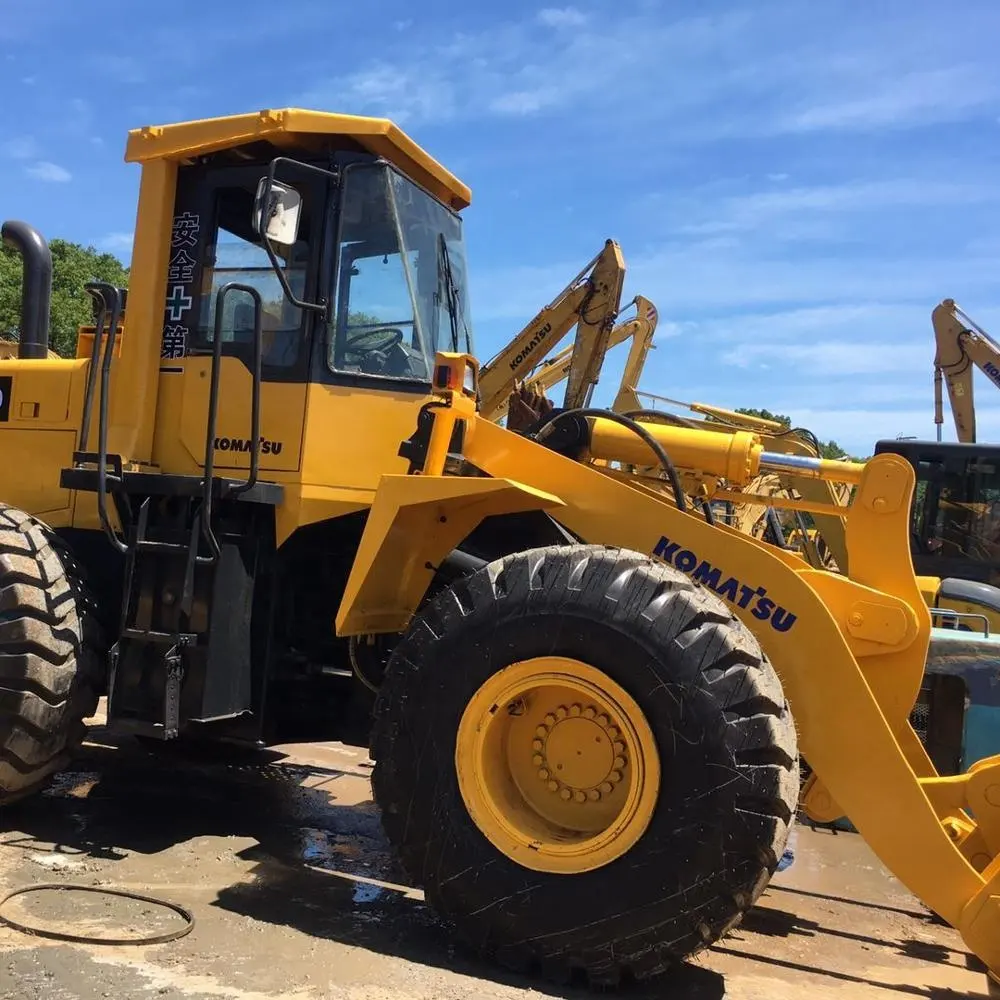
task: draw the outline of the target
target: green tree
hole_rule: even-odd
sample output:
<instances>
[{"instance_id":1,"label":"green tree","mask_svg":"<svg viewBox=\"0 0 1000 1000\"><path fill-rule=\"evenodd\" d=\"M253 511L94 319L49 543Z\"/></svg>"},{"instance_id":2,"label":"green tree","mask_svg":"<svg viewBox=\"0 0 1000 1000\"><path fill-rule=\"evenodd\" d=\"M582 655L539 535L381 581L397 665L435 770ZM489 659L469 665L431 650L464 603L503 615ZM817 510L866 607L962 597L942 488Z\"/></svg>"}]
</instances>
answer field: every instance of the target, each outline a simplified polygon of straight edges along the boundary
<instances>
[{"instance_id":1,"label":"green tree","mask_svg":"<svg viewBox=\"0 0 1000 1000\"><path fill-rule=\"evenodd\" d=\"M735 412L745 415L773 421L780 423L786 426L791 426L791 418L785 415L773 413L766 409L738 407Z\"/></svg>"},{"instance_id":2,"label":"green tree","mask_svg":"<svg viewBox=\"0 0 1000 1000\"><path fill-rule=\"evenodd\" d=\"M838 445L832 438L829 442L820 442L821 457L825 459L838 460L850 457L847 452Z\"/></svg>"},{"instance_id":3,"label":"green tree","mask_svg":"<svg viewBox=\"0 0 1000 1000\"><path fill-rule=\"evenodd\" d=\"M821 458L833 460L846 459L858 462L863 462L867 459L850 456L834 439L824 442L819 442ZM776 421L788 427L792 424L791 418L785 415L774 413L766 409L756 408L736 408L736 412L746 415Z\"/></svg>"},{"instance_id":4,"label":"green tree","mask_svg":"<svg viewBox=\"0 0 1000 1000\"><path fill-rule=\"evenodd\" d=\"M113 254L100 253L94 248L54 238L49 244L53 260L53 276L49 334L49 346L62 356L69 357L75 355L78 326L93 323L92 300L83 287L90 280L108 281L118 287L127 287L129 271ZM22 264L19 254L7 247L0 247L0 338L16 339L19 332Z\"/></svg>"}]
</instances>

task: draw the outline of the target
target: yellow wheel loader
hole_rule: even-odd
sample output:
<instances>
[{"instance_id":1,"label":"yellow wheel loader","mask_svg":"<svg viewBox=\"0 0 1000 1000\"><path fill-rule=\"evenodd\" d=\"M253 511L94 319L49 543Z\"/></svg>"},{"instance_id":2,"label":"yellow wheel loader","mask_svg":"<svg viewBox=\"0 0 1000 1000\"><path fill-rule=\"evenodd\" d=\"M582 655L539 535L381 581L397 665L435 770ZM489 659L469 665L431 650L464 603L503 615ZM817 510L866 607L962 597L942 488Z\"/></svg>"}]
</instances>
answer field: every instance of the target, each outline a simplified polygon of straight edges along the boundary
<instances>
[{"instance_id":1,"label":"yellow wheel loader","mask_svg":"<svg viewBox=\"0 0 1000 1000\"><path fill-rule=\"evenodd\" d=\"M126 323L124 289L91 284L99 319L73 359L46 358L47 244L25 223L6 224L25 256L24 311L17 357L0 359L0 452L4 465L0 531L0 801L33 792L73 753L98 695L107 694L109 726L156 740L272 741L277 708L302 689L335 722L359 672L378 690L373 730L374 790L389 838L432 905L474 949L507 965L561 978L579 969L597 984L651 975L710 945L736 925L774 873L797 811L799 751L813 765L802 807L816 819L847 814L885 864L993 969L1000 969L1000 759L983 760L961 777L939 778L906 718L920 685L932 625L910 567L907 522L914 471L898 455L877 456L865 465L795 459L795 471L858 486L844 519L851 576L814 570L796 556L707 519L681 488L677 467L743 485L762 473L788 471L791 456L765 450L758 435L646 424L606 410L570 408L523 435L479 415L461 217L471 192L389 121L289 109L138 129L129 135L126 158L142 168ZM669 497L614 465L660 466L674 485Z\"/></svg>"}]
</instances>

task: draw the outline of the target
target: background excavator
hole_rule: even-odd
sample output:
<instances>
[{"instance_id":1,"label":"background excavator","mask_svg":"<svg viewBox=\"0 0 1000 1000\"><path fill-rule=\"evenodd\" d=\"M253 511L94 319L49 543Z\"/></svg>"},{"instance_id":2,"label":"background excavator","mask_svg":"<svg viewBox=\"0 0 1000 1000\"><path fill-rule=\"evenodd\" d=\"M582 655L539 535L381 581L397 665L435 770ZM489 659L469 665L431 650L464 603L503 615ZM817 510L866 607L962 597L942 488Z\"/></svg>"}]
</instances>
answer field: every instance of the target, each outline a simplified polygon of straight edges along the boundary
<instances>
[{"instance_id":1,"label":"background excavator","mask_svg":"<svg viewBox=\"0 0 1000 1000\"><path fill-rule=\"evenodd\" d=\"M923 577L942 577L949 595L939 603L988 618L990 631L1000 630L1000 614L991 599L1000 583L1000 446L978 443L974 397L974 366L1000 388L1000 345L951 299L944 299L931 312L935 337L934 386L936 441L914 440L879 441L875 453L895 453L905 458L914 468L917 480L912 512L911 537L915 570ZM943 442L943 388L946 384L958 442Z\"/></svg>"},{"instance_id":2,"label":"background excavator","mask_svg":"<svg viewBox=\"0 0 1000 1000\"><path fill-rule=\"evenodd\" d=\"M624 259L619 245L609 238L603 248L553 300L536 314L511 342L481 368L479 386L481 413L486 419L499 420L504 416L515 388L564 338L576 325L577 331L570 353L572 363L567 372L565 406L572 407L588 405L606 353L619 310L625 271Z\"/></svg>"}]
</instances>

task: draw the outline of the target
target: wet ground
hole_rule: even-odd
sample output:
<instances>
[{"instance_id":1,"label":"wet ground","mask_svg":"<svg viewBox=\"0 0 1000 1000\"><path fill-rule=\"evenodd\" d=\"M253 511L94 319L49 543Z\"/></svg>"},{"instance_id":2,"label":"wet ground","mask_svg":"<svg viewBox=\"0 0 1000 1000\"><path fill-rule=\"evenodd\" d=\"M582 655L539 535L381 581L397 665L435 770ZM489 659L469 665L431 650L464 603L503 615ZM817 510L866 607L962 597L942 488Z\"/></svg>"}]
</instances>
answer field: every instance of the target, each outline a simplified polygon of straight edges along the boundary
<instances>
[{"instance_id":1,"label":"wet ground","mask_svg":"<svg viewBox=\"0 0 1000 1000\"><path fill-rule=\"evenodd\" d=\"M4 813L0 827L0 883L6 890L37 883L76 884L125 890L171 901L191 911L196 925L188 936L163 944L87 945L50 941L0 927L0 998L6 1000L271 1000L408 1000L586 998L594 995L506 975L455 950L446 933L391 861L370 796L366 751L333 743L294 747L209 761L147 751L132 741L111 742L99 727L76 764L49 791ZM695 964L621 994L630 1000L837 998L985 998L986 977L954 931L939 924L880 865L857 835L799 829L796 864L777 878L740 928ZM48 890L11 900L3 914L48 929L133 940L182 928L183 917L152 902L79 892Z\"/></svg>"}]
</instances>

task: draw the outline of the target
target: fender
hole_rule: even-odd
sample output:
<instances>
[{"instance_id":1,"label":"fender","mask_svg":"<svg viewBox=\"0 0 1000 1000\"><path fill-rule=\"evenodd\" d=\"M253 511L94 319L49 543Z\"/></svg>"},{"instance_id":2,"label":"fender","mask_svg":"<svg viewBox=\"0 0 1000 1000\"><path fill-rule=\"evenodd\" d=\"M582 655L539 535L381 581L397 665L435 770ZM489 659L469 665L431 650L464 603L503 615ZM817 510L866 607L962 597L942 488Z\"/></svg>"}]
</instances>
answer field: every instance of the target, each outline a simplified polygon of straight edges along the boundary
<instances>
[{"instance_id":1,"label":"fender","mask_svg":"<svg viewBox=\"0 0 1000 1000\"><path fill-rule=\"evenodd\" d=\"M388 475L381 477L336 618L337 636L404 631L426 592L437 567L472 530L489 516L553 509L564 503L556 496L509 479L414 475Z\"/></svg>"}]
</instances>

